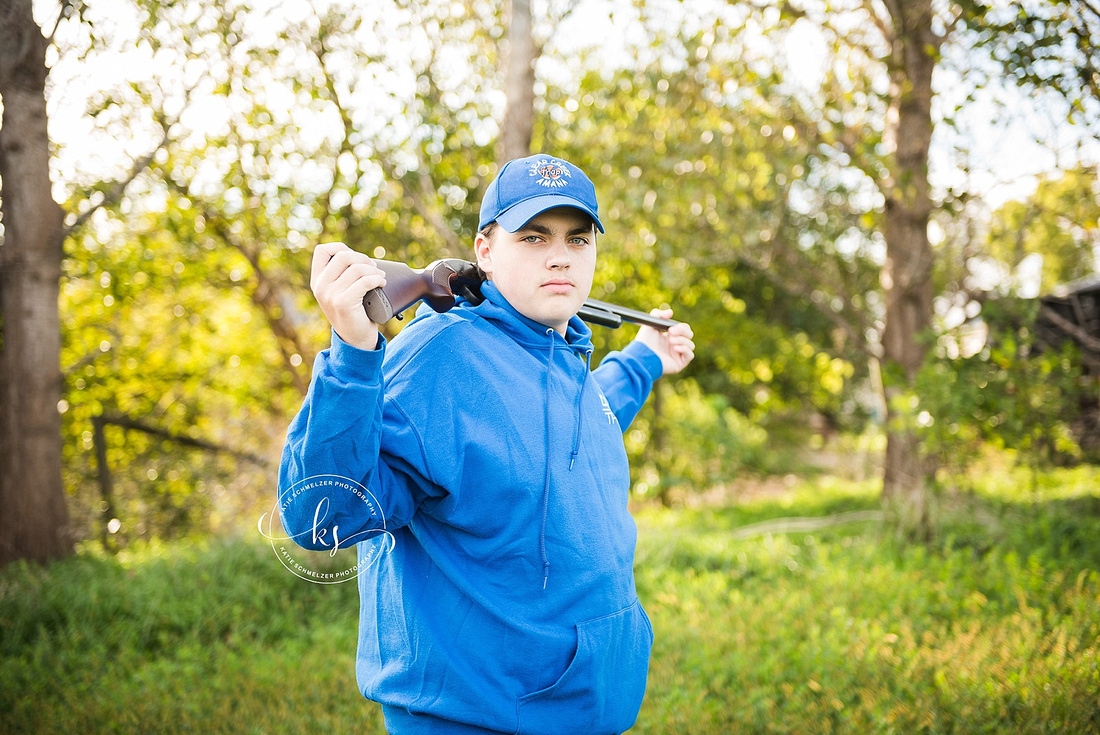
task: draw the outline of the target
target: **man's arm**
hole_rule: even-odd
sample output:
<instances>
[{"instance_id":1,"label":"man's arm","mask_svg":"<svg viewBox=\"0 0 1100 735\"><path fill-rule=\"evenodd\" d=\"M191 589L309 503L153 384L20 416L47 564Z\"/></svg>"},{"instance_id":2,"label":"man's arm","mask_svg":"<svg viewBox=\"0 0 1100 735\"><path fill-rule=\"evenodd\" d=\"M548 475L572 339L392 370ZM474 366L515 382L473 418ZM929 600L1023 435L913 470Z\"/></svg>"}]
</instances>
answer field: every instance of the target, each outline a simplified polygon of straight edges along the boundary
<instances>
[{"instance_id":1,"label":"man's arm","mask_svg":"<svg viewBox=\"0 0 1100 735\"><path fill-rule=\"evenodd\" d=\"M613 352L607 355L593 374L607 398L624 433L647 399L656 380L662 376L680 372L690 363L694 355L693 332L687 323L679 323L664 332L650 327L641 327L635 339L621 352ZM672 310L653 310L653 314L667 319L672 317Z\"/></svg>"},{"instance_id":2,"label":"man's arm","mask_svg":"<svg viewBox=\"0 0 1100 735\"><path fill-rule=\"evenodd\" d=\"M381 362L384 350L364 351L347 344L332 330L332 347L317 355L308 393L300 410L289 426L280 464L278 505L283 526L296 543L310 549L330 548L335 535L351 544L361 539L360 533L374 528L375 521L362 503L355 503L355 495L329 481L368 486L375 484L381 434L383 389Z\"/></svg>"},{"instance_id":3,"label":"man's arm","mask_svg":"<svg viewBox=\"0 0 1100 735\"><path fill-rule=\"evenodd\" d=\"M301 409L289 427L279 473L279 508L284 527L299 545L316 549L330 548L335 537L348 546L361 539L363 534L390 520L406 519L411 515L412 495L399 487L390 487L401 483L384 482L379 460L383 418L384 392L382 366L385 342L363 310L362 301L367 291L385 283L385 277L369 259L339 243L326 243L315 248L311 273L311 287L332 328L332 346L317 356L308 393ZM373 508L351 489L312 478L348 481L343 484L367 487L383 507Z\"/></svg>"}]
</instances>

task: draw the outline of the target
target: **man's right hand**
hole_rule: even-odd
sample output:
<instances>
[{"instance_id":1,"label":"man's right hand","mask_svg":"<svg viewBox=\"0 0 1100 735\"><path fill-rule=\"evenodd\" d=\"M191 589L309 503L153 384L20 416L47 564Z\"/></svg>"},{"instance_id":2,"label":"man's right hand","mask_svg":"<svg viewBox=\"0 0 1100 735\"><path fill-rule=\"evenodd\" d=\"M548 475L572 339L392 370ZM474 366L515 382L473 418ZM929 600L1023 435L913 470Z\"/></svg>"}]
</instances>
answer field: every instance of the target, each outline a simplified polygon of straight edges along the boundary
<instances>
[{"instance_id":1,"label":"man's right hand","mask_svg":"<svg viewBox=\"0 0 1100 735\"><path fill-rule=\"evenodd\" d=\"M366 350L375 350L378 339L378 326L367 315L363 303L364 296L372 289L386 285L385 275L367 255L352 250L343 243L329 242L316 245L312 261L310 286L323 312L339 337L352 346Z\"/></svg>"}]
</instances>

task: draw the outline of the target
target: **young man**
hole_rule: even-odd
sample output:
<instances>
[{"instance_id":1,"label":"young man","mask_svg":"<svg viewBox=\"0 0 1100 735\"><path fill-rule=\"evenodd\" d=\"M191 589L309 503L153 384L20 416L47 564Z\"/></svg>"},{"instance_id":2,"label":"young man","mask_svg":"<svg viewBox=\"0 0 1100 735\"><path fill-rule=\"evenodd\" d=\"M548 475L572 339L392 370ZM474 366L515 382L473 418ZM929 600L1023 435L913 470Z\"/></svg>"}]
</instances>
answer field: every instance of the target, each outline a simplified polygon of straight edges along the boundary
<instances>
[{"instance_id":1,"label":"young man","mask_svg":"<svg viewBox=\"0 0 1100 735\"><path fill-rule=\"evenodd\" d=\"M660 375L681 371L693 358L692 332L682 323L663 333L645 327L624 351L607 356L591 371L591 330L575 315L590 293L596 260L596 231L603 232L593 185L580 169L559 159L536 155L507 163L486 191L475 248L478 264L488 277L479 306L463 301L442 315L425 308L388 346L362 308L363 296L386 280L369 258L337 243L316 247L310 285L333 328L331 348L318 355L308 396L288 432L280 474L282 493L316 475L336 475L360 481L378 501L395 545L359 577L361 608L356 674L363 696L381 703L390 733L621 733L633 725L643 698L653 631L635 592L633 569L636 528L627 510L629 471L622 436ZM332 497L323 523L339 527L339 538L354 538L379 523L362 502ZM325 498L307 496L281 505L285 529L306 546L313 537L314 510Z\"/></svg>"}]
</instances>

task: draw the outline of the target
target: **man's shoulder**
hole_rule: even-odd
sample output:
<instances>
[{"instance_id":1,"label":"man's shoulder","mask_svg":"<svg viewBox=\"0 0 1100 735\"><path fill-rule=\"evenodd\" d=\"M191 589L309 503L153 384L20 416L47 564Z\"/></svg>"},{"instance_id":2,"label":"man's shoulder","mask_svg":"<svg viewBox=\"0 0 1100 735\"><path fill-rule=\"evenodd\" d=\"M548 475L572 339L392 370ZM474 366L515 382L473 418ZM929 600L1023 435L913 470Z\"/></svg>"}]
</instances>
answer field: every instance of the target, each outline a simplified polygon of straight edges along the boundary
<instances>
[{"instance_id":1,"label":"man's shoulder","mask_svg":"<svg viewBox=\"0 0 1100 735\"><path fill-rule=\"evenodd\" d=\"M392 340L385 362L385 371L391 376L415 367L422 367L439 369L457 359L461 359L484 348L485 342L493 340L493 330L487 328L486 322L471 309L462 308L440 313L431 312L417 317L410 323ZM420 309L429 309L425 304Z\"/></svg>"}]
</instances>

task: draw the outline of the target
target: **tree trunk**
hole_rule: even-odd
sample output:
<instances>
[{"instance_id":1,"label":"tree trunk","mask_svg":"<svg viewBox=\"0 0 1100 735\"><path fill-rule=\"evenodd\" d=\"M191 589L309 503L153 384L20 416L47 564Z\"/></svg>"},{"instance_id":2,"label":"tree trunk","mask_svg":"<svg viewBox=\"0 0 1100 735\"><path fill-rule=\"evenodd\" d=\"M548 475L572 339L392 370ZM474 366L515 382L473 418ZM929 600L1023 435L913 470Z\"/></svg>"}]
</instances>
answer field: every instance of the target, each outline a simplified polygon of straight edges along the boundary
<instances>
[{"instance_id":1,"label":"tree trunk","mask_svg":"<svg viewBox=\"0 0 1100 735\"><path fill-rule=\"evenodd\" d=\"M883 337L885 392L887 400L887 445L884 473L883 499L888 509L895 513L904 533L911 536L926 536L933 465L923 454L911 417L911 405L900 405L911 392L927 352L925 337L933 315L932 252L927 231L932 205L928 182L928 155L933 126L931 115L932 76L942 39L932 32L932 0L917 0L913 2L888 2L894 35L890 63L892 105L886 136L894 154L891 176L883 190L886 198L884 233L888 255L881 275L886 299L886 319Z\"/></svg>"},{"instance_id":2,"label":"tree trunk","mask_svg":"<svg viewBox=\"0 0 1100 735\"><path fill-rule=\"evenodd\" d=\"M535 64L539 51L532 34L532 17L530 0L511 0L509 4L505 80L506 106L498 139L497 158L501 165L510 160L530 156L533 135Z\"/></svg>"},{"instance_id":3,"label":"tree trunk","mask_svg":"<svg viewBox=\"0 0 1100 735\"><path fill-rule=\"evenodd\" d=\"M0 211L3 217L4 236L0 249L0 313L2 337L0 348L0 565L18 559L45 561L72 553L73 546L61 476L61 422L57 407L61 397L59 291L62 253L63 211L52 198L45 96L47 42L33 19L31 0L7 0L0 5L0 97L5 105L0 133Z\"/></svg>"}]
</instances>

